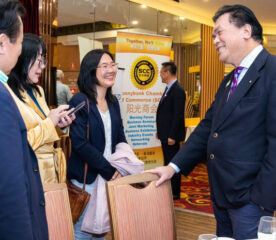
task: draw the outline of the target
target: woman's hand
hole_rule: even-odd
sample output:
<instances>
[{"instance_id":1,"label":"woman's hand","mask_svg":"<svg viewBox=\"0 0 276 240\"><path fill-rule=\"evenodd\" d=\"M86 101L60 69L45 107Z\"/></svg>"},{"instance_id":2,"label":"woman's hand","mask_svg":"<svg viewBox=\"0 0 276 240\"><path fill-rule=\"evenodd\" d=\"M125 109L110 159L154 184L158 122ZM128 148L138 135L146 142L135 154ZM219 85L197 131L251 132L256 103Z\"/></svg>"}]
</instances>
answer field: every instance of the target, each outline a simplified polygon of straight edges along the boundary
<instances>
[{"instance_id":1,"label":"woman's hand","mask_svg":"<svg viewBox=\"0 0 276 240\"><path fill-rule=\"evenodd\" d=\"M119 171L116 171L112 177L111 180L114 180L119 178L123 176L122 175Z\"/></svg>"},{"instance_id":2,"label":"woman's hand","mask_svg":"<svg viewBox=\"0 0 276 240\"><path fill-rule=\"evenodd\" d=\"M69 126L76 117L74 113L71 114L71 112L76 108L71 108L70 110L66 111L64 116L62 117L58 123L58 127L63 128Z\"/></svg>"},{"instance_id":3,"label":"woman's hand","mask_svg":"<svg viewBox=\"0 0 276 240\"><path fill-rule=\"evenodd\" d=\"M60 106L56 108L51 110L48 116L53 122L53 123L56 127L57 125L61 128L68 127L66 126L70 125L75 118L75 115L73 114L70 115L70 112L73 111L73 108L68 111L66 111L69 107L69 105L60 105Z\"/></svg>"}]
</instances>

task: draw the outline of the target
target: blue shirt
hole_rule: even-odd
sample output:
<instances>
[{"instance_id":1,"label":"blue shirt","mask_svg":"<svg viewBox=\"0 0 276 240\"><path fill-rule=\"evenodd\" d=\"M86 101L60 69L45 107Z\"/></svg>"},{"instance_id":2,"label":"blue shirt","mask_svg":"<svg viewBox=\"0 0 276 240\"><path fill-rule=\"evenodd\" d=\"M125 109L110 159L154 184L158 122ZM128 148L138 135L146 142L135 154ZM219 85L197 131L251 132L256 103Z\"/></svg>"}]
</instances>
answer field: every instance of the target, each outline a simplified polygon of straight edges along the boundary
<instances>
[{"instance_id":1,"label":"blue shirt","mask_svg":"<svg viewBox=\"0 0 276 240\"><path fill-rule=\"evenodd\" d=\"M170 82L167 86L167 91L166 91L164 96L167 96L168 93L173 84L178 80L176 78L174 81Z\"/></svg>"}]
</instances>

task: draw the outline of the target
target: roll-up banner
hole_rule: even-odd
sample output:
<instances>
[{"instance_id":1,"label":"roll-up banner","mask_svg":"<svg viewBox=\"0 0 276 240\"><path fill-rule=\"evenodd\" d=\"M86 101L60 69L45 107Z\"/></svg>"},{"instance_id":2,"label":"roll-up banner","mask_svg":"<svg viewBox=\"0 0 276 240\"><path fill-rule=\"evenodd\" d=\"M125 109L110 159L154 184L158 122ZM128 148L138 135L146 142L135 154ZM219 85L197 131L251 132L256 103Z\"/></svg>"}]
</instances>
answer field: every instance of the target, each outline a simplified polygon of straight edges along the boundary
<instances>
[{"instance_id":1,"label":"roll-up banner","mask_svg":"<svg viewBox=\"0 0 276 240\"><path fill-rule=\"evenodd\" d=\"M116 61L119 65L118 72L115 84L113 88L113 92L117 97L120 103L121 111L125 134L128 142L132 147L137 157L145 163L145 168L148 169L163 165L163 156L160 141L156 139L156 113L159 102L164 90L165 86L162 82L160 76L160 71L162 63L170 60L172 41L172 37L136 33L118 32L116 43Z\"/></svg>"}]
</instances>

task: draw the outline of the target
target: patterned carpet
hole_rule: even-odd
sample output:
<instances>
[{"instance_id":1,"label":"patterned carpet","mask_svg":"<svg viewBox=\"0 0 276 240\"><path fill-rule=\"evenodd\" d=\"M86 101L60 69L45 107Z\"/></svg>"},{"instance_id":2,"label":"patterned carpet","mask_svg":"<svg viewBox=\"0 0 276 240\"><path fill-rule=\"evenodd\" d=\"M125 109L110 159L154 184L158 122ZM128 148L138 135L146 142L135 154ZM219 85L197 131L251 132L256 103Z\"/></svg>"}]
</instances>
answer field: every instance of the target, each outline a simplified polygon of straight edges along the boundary
<instances>
[{"instance_id":1,"label":"patterned carpet","mask_svg":"<svg viewBox=\"0 0 276 240\"><path fill-rule=\"evenodd\" d=\"M202 212L207 213L213 213L210 197L210 192L209 187L208 176L206 166L206 164L202 163L198 165L193 171L187 178L182 175L181 186L181 193L180 200L174 201L175 207L183 208L185 209Z\"/></svg>"}]
</instances>

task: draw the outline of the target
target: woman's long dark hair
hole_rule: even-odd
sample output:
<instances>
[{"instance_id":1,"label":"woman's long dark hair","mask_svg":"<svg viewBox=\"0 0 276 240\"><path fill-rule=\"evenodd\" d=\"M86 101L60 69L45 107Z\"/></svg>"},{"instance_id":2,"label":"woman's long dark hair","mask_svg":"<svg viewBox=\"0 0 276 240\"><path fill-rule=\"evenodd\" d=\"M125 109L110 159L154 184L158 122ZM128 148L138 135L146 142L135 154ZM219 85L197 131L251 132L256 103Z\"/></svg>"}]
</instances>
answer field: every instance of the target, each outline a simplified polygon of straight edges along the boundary
<instances>
[{"instance_id":1,"label":"woman's long dark hair","mask_svg":"<svg viewBox=\"0 0 276 240\"><path fill-rule=\"evenodd\" d=\"M113 56L107 51L100 49L96 49L87 53L83 59L81 64L79 77L78 78L78 85L80 92L84 93L85 94L90 98L97 104L97 96L96 85L99 85L99 82L96 76L96 71L99 63L103 55L106 54L110 56L113 61ZM114 96L112 95L112 91L111 87L107 89L106 98L109 102L114 102Z\"/></svg>"},{"instance_id":2,"label":"woman's long dark hair","mask_svg":"<svg viewBox=\"0 0 276 240\"><path fill-rule=\"evenodd\" d=\"M22 52L18 59L18 62L9 75L8 84L13 91L20 100L24 102L23 97L20 91L27 90L33 90L37 92L41 96L39 89L36 84L29 82L28 75L29 69L32 67L36 60L38 55L41 53L45 58L46 52L46 47L42 39L38 36L33 34L28 33L24 35L22 46Z\"/></svg>"}]
</instances>

